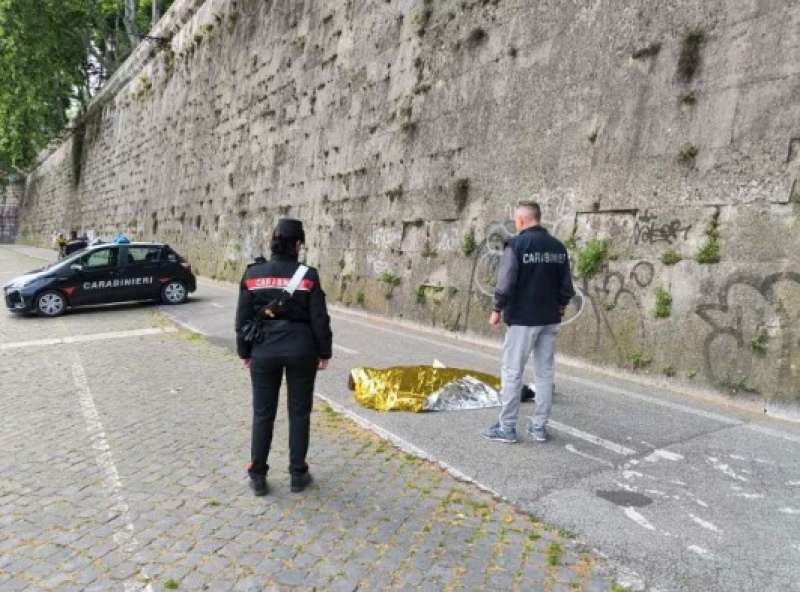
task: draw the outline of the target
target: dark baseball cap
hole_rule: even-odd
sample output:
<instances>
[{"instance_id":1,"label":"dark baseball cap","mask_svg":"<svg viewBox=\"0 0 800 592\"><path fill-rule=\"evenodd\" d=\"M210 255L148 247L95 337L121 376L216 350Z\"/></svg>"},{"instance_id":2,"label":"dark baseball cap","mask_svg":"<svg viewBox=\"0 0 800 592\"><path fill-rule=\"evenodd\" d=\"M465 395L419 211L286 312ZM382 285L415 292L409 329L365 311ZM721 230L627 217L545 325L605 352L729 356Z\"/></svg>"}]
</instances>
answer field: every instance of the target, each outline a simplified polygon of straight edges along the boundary
<instances>
[{"instance_id":1,"label":"dark baseball cap","mask_svg":"<svg viewBox=\"0 0 800 592\"><path fill-rule=\"evenodd\" d=\"M302 222L300 220L291 218L283 218L278 221L273 233L273 237L277 238L292 239L296 239L305 242L305 235Z\"/></svg>"}]
</instances>

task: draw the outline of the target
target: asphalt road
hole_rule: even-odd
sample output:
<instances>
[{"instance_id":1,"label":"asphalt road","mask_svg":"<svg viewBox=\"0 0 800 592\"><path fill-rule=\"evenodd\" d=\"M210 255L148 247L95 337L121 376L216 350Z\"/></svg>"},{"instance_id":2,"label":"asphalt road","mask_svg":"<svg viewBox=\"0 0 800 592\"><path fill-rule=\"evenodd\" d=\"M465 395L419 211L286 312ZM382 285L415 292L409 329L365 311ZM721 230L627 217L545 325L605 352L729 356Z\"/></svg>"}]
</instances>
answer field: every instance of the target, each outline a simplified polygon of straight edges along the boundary
<instances>
[{"instance_id":1,"label":"asphalt road","mask_svg":"<svg viewBox=\"0 0 800 592\"><path fill-rule=\"evenodd\" d=\"M437 359L449 366L499 373L500 346L473 343L357 312L333 307L335 343L333 365L318 378L318 393L390 436L552 524L573 532L628 573L619 579L634 588L667 591L800 591L800 427L665 390L565 365L558 366L550 443L538 444L528 440L513 446L487 442L478 434L496 420L496 410L416 414L375 412L356 405L345 383L351 367L428 364ZM236 298L236 286L200 279L198 293L184 306L161 308L176 321L205 334L210 340L233 348L233 320ZM523 415L530 413L532 405L524 405Z\"/></svg>"}]
</instances>

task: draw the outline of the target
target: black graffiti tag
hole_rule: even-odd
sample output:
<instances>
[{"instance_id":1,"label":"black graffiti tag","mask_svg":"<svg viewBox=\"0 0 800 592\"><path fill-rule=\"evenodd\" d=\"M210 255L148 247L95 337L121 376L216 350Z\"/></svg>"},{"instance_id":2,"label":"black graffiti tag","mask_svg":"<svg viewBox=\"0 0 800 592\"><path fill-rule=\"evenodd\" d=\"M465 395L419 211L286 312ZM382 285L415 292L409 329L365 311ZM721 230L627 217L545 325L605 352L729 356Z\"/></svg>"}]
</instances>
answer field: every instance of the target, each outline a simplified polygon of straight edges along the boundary
<instances>
[{"instance_id":1,"label":"black graffiti tag","mask_svg":"<svg viewBox=\"0 0 800 592\"><path fill-rule=\"evenodd\" d=\"M800 288L800 273L792 272L780 272L763 277L745 272L732 274L719 290L717 303L697 305L695 313L712 327L704 342L704 361L707 378L716 383L720 383L723 377L719 376L712 356L712 346L717 339L726 335L732 337L740 350L745 351L748 344L745 333L745 325L741 313L730 300L730 292L737 286L747 286L758 292L773 309L780 321L781 334L779 344L779 354L776 360L779 382L787 385L791 382L792 369L791 365L794 348L800 345L795 343L794 336L796 322L800 319L792 318L778 296L777 286L782 282L794 283Z\"/></svg>"},{"instance_id":2,"label":"black graffiti tag","mask_svg":"<svg viewBox=\"0 0 800 592\"><path fill-rule=\"evenodd\" d=\"M688 238L688 234L692 227L690 224L683 226L680 220L675 219L669 222L660 225L656 223L657 216L645 210L643 214L638 218L634 226L634 244L646 243L651 244L661 243L672 244L682 236L683 241Z\"/></svg>"}]
</instances>

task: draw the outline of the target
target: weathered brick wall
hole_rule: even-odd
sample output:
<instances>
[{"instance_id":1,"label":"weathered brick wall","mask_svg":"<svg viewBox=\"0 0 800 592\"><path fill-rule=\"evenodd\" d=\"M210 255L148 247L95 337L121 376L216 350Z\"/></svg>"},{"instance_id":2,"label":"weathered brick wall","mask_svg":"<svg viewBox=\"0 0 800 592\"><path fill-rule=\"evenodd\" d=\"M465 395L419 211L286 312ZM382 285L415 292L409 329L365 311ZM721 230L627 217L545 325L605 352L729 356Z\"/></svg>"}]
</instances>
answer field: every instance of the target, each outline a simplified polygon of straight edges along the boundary
<instances>
[{"instance_id":1,"label":"weathered brick wall","mask_svg":"<svg viewBox=\"0 0 800 592\"><path fill-rule=\"evenodd\" d=\"M249 258L266 250L269 230L279 215L297 215L309 224L308 258L320 266L330 294L340 301L453 329L485 331L490 273L515 200L535 195L545 207L545 222L564 240L574 235L578 253L590 238L607 239L610 253L594 276L575 280L590 297L582 318L562 331L562 349L592 361L628 365L781 400L800 400L800 101L800 4L784 1L684 0L660 3L632 0L617 3L510 0L338 0L334 1L212 0L178 3L159 27L173 34L169 50L138 52L135 77L104 98L72 137L46 158L29 179L19 227L25 240L44 241L57 229L91 229L108 237L119 230L173 243L206 274L234 279ZM710 238L719 234L720 263L702 264L693 259ZM654 317L659 288L673 298L666 318ZM673 266L660 261L669 249L683 258Z\"/></svg>"},{"instance_id":2,"label":"weathered brick wall","mask_svg":"<svg viewBox=\"0 0 800 592\"><path fill-rule=\"evenodd\" d=\"M11 243L15 242L17 227L17 211L18 203L24 192L24 178L16 176L0 178L0 243Z\"/></svg>"}]
</instances>

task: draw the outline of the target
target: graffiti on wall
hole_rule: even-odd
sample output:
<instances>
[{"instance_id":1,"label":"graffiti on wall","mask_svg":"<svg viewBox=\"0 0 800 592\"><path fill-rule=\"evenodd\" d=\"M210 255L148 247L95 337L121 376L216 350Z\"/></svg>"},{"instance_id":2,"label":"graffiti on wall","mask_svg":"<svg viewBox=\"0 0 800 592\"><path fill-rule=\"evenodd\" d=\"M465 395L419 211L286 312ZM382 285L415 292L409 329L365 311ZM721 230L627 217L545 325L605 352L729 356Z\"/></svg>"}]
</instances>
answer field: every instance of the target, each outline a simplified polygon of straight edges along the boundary
<instances>
[{"instance_id":1,"label":"graffiti on wall","mask_svg":"<svg viewBox=\"0 0 800 592\"><path fill-rule=\"evenodd\" d=\"M763 276L741 272L730 275L719 289L716 302L698 305L695 312L712 328L704 342L704 359L706 375L713 383L743 390L757 391L757 381L760 376L767 378L764 373L777 373L777 388L793 395L800 392L800 369L796 362L800 349L797 333L800 322L800 273L781 272Z\"/></svg>"},{"instance_id":2,"label":"graffiti on wall","mask_svg":"<svg viewBox=\"0 0 800 592\"><path fill-rule=\"evenodd\" d=\"M662 244L671 245L680 240L687 240L689 232L692 228L692 224L683 224L681 220L677 219L673 219L668 221L659 220L658 216L649 210L645 210L638 215L633 228L633 241L635 245L644 244Z\"/></svg>"}]
</instances>

